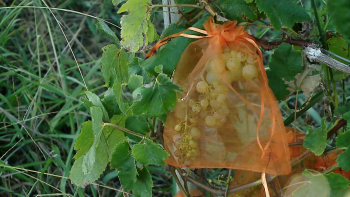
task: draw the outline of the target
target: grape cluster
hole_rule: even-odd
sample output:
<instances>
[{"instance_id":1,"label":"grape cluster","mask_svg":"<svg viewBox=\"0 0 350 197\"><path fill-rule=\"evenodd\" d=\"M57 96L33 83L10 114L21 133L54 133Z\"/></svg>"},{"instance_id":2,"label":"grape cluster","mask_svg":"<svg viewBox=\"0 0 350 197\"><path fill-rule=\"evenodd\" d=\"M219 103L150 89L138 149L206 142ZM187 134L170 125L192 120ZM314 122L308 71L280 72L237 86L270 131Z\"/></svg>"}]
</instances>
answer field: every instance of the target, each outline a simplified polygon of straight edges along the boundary
<instances>
[{"instance_id":1,"label":"grape cluster","mask_svg":"<svg viewBox=\"0 0 350 197\"><path fill-rule=\"evenodd\" d=\"M240 51L237 51L227 48L218 56L213 58L207 63L206 68L202 76L198 77L199 79L195 80L195 85L196 93L192 95L190 99L186 100L188 103L184 102L180 99L175 109L175 116L183 120L174 127L175 131L179 132L180 136L174 143L176 149L174 154L178 159L179 164L189 163L200 155L199 146L199 140L201 133L197 124L198 120L202 120L207 128L212 128L216 129L222 127L228 120L232 124L237 121L238 115L236 110L229 110L227 103L227 96L229 89L219 76L226 71L231 82L243 80L252 80L258 76L258 71L256 67L256 59L254 56L246 54Z\"/></svg>"}]
</instances>

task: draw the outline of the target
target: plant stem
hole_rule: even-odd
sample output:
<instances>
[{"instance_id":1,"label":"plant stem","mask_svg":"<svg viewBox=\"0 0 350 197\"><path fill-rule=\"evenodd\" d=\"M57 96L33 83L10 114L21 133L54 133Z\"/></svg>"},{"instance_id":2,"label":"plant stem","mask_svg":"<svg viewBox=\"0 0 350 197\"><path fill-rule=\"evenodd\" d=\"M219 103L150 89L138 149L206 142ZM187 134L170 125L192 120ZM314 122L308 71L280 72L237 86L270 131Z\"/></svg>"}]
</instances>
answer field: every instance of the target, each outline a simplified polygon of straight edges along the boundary
<instances>
[{"instance_id":1,"label":"plant stem","mask_svg":"<svg viewBox=\"0 0 350 197\"><path fill-rule=\"evenodd\" d=\"M322 30L321 25L319 19L317 10L315 2L315 0L311 0L311 2L314 12L315 17L315 21L317 25L321 39L323 47L324 48L328 49L325 47L327 47L326 44L326 39L324 35L323 34L323 28Z\"/></svg>"},{"instance_id":2,"label":"plant stem","mask_svg":"<svg viewBox=\"0 0 350 197\"><path fill-rule=\"evenodd\" d=\"M135 136L142 138L146 138L144 137L146 136L139 133L135 132L120 126L109 123L104 123L103 126L109 126L119 130L123 132L128 133Z\"/></svg>"},{"instance_id":3,"label":"plant stem","mask_svg":"<svg viewBox=\"0 0 350 197\"><path fill-rule=\"evenodd\" d=\"M176 176L175 168L173 166L169 166L169 170L174 178L175 180L175 181L180 189L183 193L184 195L185 193L186 197L190 196L189 195L184 189L178 178L177 174ZM180 171L179 173L181 173Z\"/></svg>"},{"instance_id":4,"label":"plant stem","mask_svg":"<svg viewBox=\"0 0 350 197\"><path fill-rule=\"evenodd\" d=\"M229 169L228 180L226 189L225 193L225 197L229 196L228 195L228 189L229 191L231 177L232 169Z\"/></svg>"}]
</instances>

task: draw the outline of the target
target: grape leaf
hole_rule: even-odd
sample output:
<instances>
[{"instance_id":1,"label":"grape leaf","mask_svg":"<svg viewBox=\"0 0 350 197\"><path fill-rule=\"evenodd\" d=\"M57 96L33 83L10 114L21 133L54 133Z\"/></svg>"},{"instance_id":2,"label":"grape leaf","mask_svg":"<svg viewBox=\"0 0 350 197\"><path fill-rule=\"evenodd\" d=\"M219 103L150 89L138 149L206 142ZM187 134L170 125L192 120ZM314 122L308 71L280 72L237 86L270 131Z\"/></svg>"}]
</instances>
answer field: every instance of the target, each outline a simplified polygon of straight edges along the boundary
<instances>
[{"instance_id":1,"label":"grape leaf","mask_svg":"<svg viewBox=\"0 0 350 197\"><path fill-rule=\"evenodd\" d=\"M348 113L343 114L342 118L346 120L347 120L348 124L350 121L350 112L346 112ZM346 125L349 126L349 125L350 124Z\"/></svg>"},{"instance_id":2,"label":"grape leaf","mask_svg":"<svg viewBox=\"0 0 350 197\"><path fill-rule=\"evenodd\" d=\"M338 156L337 161L339 164L339 168L340 166L343 170L348 171L350 170L350 150L349 148L344 152L342 153Z\"/></svg>"},{"instance_id":3,"label":"grape leaf","mask_svg":"<svg viewBox=\"0 0 350 197\"><path fill-rule=\"evenodd\" d=\"M346 132L344 133L343 133L337 136L336 141L337 148L338 147L349 147L350 145L350 132Z\"/></svg>"},{"instance_id":4,"label":"grape leaf","mask_svg":"<svg viewBox=\"0 0 350 197\"><path fill-rule=\"evenodd\" d=\"M159 50L158 53L142 62L141 64L150 75L156 76L159 74L154 71L155 67L159 65L163 65L163 72L169 76L172 75L183 52L188 45L197 39L193 39L181 37L175 38ZM162 33L161 38L177 33L186 29L180 25L179 27L172 23L168 28L164 30L163 35ZM204 17L197 22L192 26L203 29L203 23L208 17ZM199 33L191 31L183 32L187 34L199 35Z\"/></svg>"},{"instance_id":5,"label":"grape leaf","mask_svg":"<svg viewBox=\"0 0 350 197\"><path fill-rule=\"evenodd\" d=\"M138 88L141 87L142 87L143 83L143 77L138 75L132 75L129 77L128 86L131 91L133 91Z\"/></svg>"},{"instance_id":6,"label":"grape leaf","mask_svg":"<svg viewBox=\"0 0 350 197\"><path fill-rule=\"evenodd\" d=\"M113 117L113 115L117 115L121 113L117 100L117 99L114 94L113 89L109 88L108 89L104 95L104 99L102 101L103 104L109 116L109 117Z\"/></svg>"},{"instance_id":7,"label":"grape leaf","mask_svg":"<svg viewBox=\"0 0 350 197\"><path fill-rule=\"evenodd\" d=\"M144 80L144 84L146 84L150 83L150 78L142 66L140 66L140 62L144 61L143 60L139 58L133 58L133 60L129 65L129 73L130 77L132 75L138 75L142 76Z\"/></svg>"},{"instance_id":8,"label":"grape leaf","mask_svg":"<svg viewBox=\"0 0 350 197\"><path fill-rule=\"evenodd\" d=\"M108 38L112 39L115 43L119 44L119 40L117 36L115 34L109 27L102 19L97 19L98 21L98 23L96 23L96 27L104 33Z\"/></svg>"},{"instance_id":9,"label":"grape leaf","mask_svg":"<svg viewBox=\"0 0 350 197\"><path fill-rule=\"evenodd\" d=\"M127 138L123 132L115 128L109 126L105 126L103 132L107 139L107 146L109 151L113 151L118 143L122 142L127 140ZM125 121L126 119L124 115L116 115L112 117L111 122L112 124L117 125L123 127L125 127ZM104 138L101 139L104 141ZM110 158L111 160L111 157Z\"/></svg>"},{"instance_id":10,"label":"grape leaf","mask_svg":"<svg viewBox=\"0 0 350 197\"><path fill-rule=\"evenodd\" d=\"M312 173L306 170L304 170L303 175L304 176L308 179L308 181L304 181L303 185L299 187L293 192L292 196L295 197L315 196L326 197L330 196L331 190L329 186L327 178L322 174L319 174L315 175Z\"/></svg>"},{"instance_id":11,"label":"grape leaf","mask_svg":"<svg viewBox=\"0 0 350 197\"><path fill-rule=\"evenodd\" d=\"M331 52L347 59L349 58L349 47L347 42L343 37L339 36L333 36L335 37L330 38L327 40L328 50ZM350 75L348 74L343 72L332 68L333 78L336 81L340 81L348 77ZM339 59L340 62L347 63L340 59ZM327 73L324 74L324 75L326 79ZM328 71L328 69L323 69L326 71Z\"/></svg>"},{"instance_id":12,"label":"grape leaf","mask_svg":"<svg viewBox=\"0 0 350 197\"><path fill-rule=\"evenodd\" d=\"M149 164L165 166L166 165L164 161L165 159L169 157L169 154L164 150L154 143L149 139L145 138L145 142L143 144L139 144L135 145L132 149L132 154L136 160L140 163L144 165L149 165Z\"/></svg>"},{"instance_id":13,"label":"grape leaf","mask_svg":"<svg viewBox=\"0 0 350 197\"><path fill-rule=\"evenodd\" d=\"M121 20L122 29L121 34L122 39L121 44L125 47L132 52L138 52L139 48L143 46L144 42L144 36L146 36L145 40L152 40L155 38L148 38L148 32L155 32L153 24L149 24L150 18L150 14L148 6L151 2L151 0L128 0L118 11L117 13L128 12L128 15L124 15ZM146 42L147 45L150 42Z\"/></svg>"},{"instance_id":14,"label":"grape leaf","mask_svg":"<svg viewBox=\"0 0 350 197\"><path fill-rule=\"evenodd\" d=\"M92 145L94 140L94 136L92 128L92 123L91 121L87 121L82 124L82 127L81 132L79 135L75 143L74 148L77 152L74 157L74 159L78 159L79 158L89 151L89 150Z\"/></svg>"},{"instance_id":15,"label":"grape leaf","mask_svg":"<svg viewBox=\"0 0 350 197\"><path fill-rule=\"evenodd\" d=\"M118 143L115 148L112 155L111 164L111 168L113 169L117 169L118 171L118 176L122 185L124 189L127 189L132 190L137 179L136 177L137 175L137 171L134 158L133 158L129 149L129 144L127 141L123 141L125 142Z\"/></svg>"},{"instance_id":16,"label":"grape leaf","mask_svg":"<svg viewBox=\"0 0 350 197\"><path fill-rule=\"evenodd\" d=\"M96 155L96 159L94 163L93 162L92 171L86 175L83 171L83 162L84 158L82 157L81 157L75 161L71 169L69 177L74 184L80 187L84 187L98 179L103 172L107 166L108 163L107 150L104 143L99 143L99 144L96 149L97 154Z\"/></svg>"},{"instance_id":17,"label":"grape leaf","mask_svg":"<svg viewBox=\"0 0 350 197\"><path fill-rule=\"evenodd\" d=\"M342 106L337 106L339 107L335 108L334 113L335 116L339 116L344 114L350 111L350 102L346 103L346 104Z\"/></svg>"},{"instance_id":18,"label":"grape leaf","mask_svg":"<svg viewBox=\"0 0 350 197\"><path fill-rule=\"evenodd\" d=\"M324 117L322 120L322 128L314 129L310 128L308 131L307 135L305 137L304 142L303 144L305 148L307 148L313 152L314 154L318 156L321 155L326 147L327 139L327 131L326 120Z\"/></svg>"},{"instance_id":19,"label":"grape leaf","mask_svg":"<svg viewBox=\"0 0 350 197\"><path fill-rule=\"evenodd\" d=\"M332 21L336 27L338 32L345 35L349 36L350 28L350 23L349 25L350 17L350 11L349 13L350 8L350 4L348 0L329 0L328 2L327 0L327 5L328 11L331 17L332 17Z\"/></svg>"},{"instance_id":20,"label":"grape leaf","mask_svg":"<svg viewBox=\"0 0 350 197\"><path fill-rule=\"evenodd\" d=\"M102 116L102 112L100 108L95 106L94 106L90 108L90 110L92 121L92 127L94 138L93 144L85 155L84 154L82 169L85 175L86 174L90 174L93 169L96 158L96 150L99 143L102 132L103 127Z\"/></svg>"},{"instance_id":21,"label":"grape leaf","mask_svg":"<svg viewBox=\"0 0 350 197\"><path fill-rule=\"evenodd\" d=\"M330 173L331 174L325 175L328 181L331 188L332 189L343 189L348 188L348 187L350 183L350 181L344 177L340 174L336 174L332 172Z\"/></svg>"},{"instance_id":22,"label":"grape leaf","mask_svg":"<svg viewBox=\"0 0 350 197\"><path fill-rule=\"evenodd\" d=\"M123 50L125 49L118 49L116 45L108 45L102 48L103 52L101 60L102 67L101 69L105 80L106 86L111 87L115 81L116 80L121 83L127 83L128 79L128 65L129 59L128 54Z\"/></svg>"},{"instance_id":23,"label":"grape leaf","mask_svg":"<svg viewBox=\"0 0 350 197\"><path fill-rule=\"evenodd\" d=\"M150 132L149 129L148 124L146 118L141 116L142 117L130 116L132 117L128 117L125 122L125 128L126 128L135 132L145 135L149 133ZM140 138L130 134L126 133L126 134L128 137L136 142L138 142L141 140Z\"/></svg>"},{"instance_id":24,"label":"grape leaf","mask_svg":"<svg viewBox=\"0 0 350 197\"><path fill-rule=\"evenodd\" d=\"M146 36L146 43L151 43L158 40L159 39L159 35L157 33L155 28L154 27L154 26L151 21L148 21L148 28Z\"/></svg>"},{"instance_id":25,"label":"grape leaf","mask_svg":"<svg viewBox=\"0 0 350 197\"><path fill-rule=\"evenodd\" d=\"M138 186L136 188L135 186L133 190L132 190L135 197L151 197L152 195L152 189L153 185L152 178L148 170L145 167L140 170L138 170L138 174L136 183L134 184Z\"/></svg>"},{"instance_id":26,"label":"grape leaf","mask_svg":"<svg viewBox=\"0 0 350 197\"><path fill-rule=\"evenodd\" d=\"M271 58L269 65L270 71L267 72L269 81L269 85L275 95L277 100L282 100L291 93L286 90L288 86L282 81L291 81L295 80L295 76L303 71L301 52L293 50L292 46L286 43L282 43L275 51Z\"/></svg>"},{"instance_id":27,"label":"grape leaf","mask_svg":"<svg viewBox=\"0 0 350 197\"><path fill-rule=\"evenodd\" d=\"M311 20L309 15L308 14L305 9L297 5L294 1L288 0L256 0L257 7L258 7L260 11L265 13L269 19L270 19L271 23L276 30L280 30L282 26L283 25L288 26L286 27L292 28L295 23L298 22L310 21ZM289 56L285 56L283 57L287 57Z\"/></svg>"},{"instance_id":28,"label":"grape leaf","mask_svg":"<svg viewBox=\"0 0 350 197\"><path fill-rule=\"evenodd\" d=\"M101 110L103 114L103 118L108 121L109 121L109 117L107 112L99 97L95 94L89 91L86 91L85 93L89 101L95 106L100 107Z\"/></svg>"},{"instance_id":29,"label":"grape leaf","mask_svg":"<svg viewBox=\"0 0 350 197\"><path fill-rule=\"evenodd\" d=\"M160 115L168 113L170 109L174 108L177 100L176 91L182 91L179 87L172 83L170 79L164 74L159 74L155 83L153 86L147 88L141 87L134 91L139 90L141 95L141 100L135 101L133 107L133 111L135 115L142 115L144 114L149 117L160 116Z\"/></svg>"},{"instance_id":30,"label":"grape leaf","mask_svg":"<svg viewBox=\"0 0 350 197\"><path fill-rule=\"evenodd\" d=\"M221 9L226 15L224 16L228 19L233 20L242 21L242 17L244 17L253 21L257 20L258 12L257 8L255 3L247 2L245 1L247 0L218 0L220 1L215 1L215 2Z\"/></svg>"}]
</instances>

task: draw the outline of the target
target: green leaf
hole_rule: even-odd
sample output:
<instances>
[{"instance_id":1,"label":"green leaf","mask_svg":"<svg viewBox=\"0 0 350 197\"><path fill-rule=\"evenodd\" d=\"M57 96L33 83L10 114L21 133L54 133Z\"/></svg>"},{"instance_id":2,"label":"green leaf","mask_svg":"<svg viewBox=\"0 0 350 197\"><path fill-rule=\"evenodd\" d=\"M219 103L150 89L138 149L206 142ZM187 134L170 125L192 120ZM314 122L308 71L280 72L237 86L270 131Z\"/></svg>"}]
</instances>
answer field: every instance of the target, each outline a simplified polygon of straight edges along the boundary
<instances>
[{"instance_id":1,"label":"green leaf","mask_svg":"<svg viewBox=\"0 0 350 197\"><path fill-rule=\"evenodd\" d=\"M136 52L142 47L144 43L144 39L146 40L146 44L148 44L150 40L154 40L154 36L151 38L146 37L149 35L156 34L153 24L149 24L148 21L150 21L150 13L148 6L151 2L151 0L128 0L118 11L117 13L128 12L128 15L124 15L121 20L122 27L121 34L122 40L121 44L125 47L132 52ZM143 38L145 34L146 38Z\"/></svg>"},{"instance_id":2,"label":"green leaf","mask_svg":"<svg viewBox=\"0 0 350 197\"><path fill-rule=\"evenodd\" d=\"M99 107L103 113L103 118L108 121L109 119L108 113L107 112L99 97L95 94L89 91L86 91L85 93L89 101L95 106Z\"/></svg>"},{"instance_id":3,"label":"green leaf","mask_svg":"<svg viewBox=\"0 0 350 197\"><path fill-rule=\"evenodd\" d=\"M133 158L129 149L129 143L126 141L117 144L113 152L111 163L111 168L113 169L117 169L118 171L118 176L122 185L124 189L127 189L132 190L137 179L136 176L137 176L137 172L136 168L135 159Z\"/></svg>"},{"instance_id":4,"label":"green leaf","mask_svg":"<svg viewBox=\"0 0 350 197\"><path fill-rule=\"evenodd\" d=\"M325 175L328 181L331 188L332 189L343 189L348 188L348 187L350 183L350 181L344 177L340 174L336 174L332 172L330 173L331 174Z\"/></svg>"},{"instance_id":5,"label":"green leaf","mask_svg":"<svg viewBox=\"0 0 350 197\"><path fill-rule=\"evenodd\" d=\"M163 65L159 65L155 67L155 72L159 74L162 73L163 73Z\"/></svg>"},{"instance_id":6,"label":"green leaf","mask_svg":"<svg viewBox=\"0 0 350 197\"><path fill-rule=\"evenodd\" d=\"M228 19L233 20L243 21L242 18L243 16L253 21L257 20L258 12L255 3L247 2L244 0L218 0L220 1L215 1L215 2L221 9L226 15L224 16Z\"/></svg>"},{"instance_id":7,"label":"green leaf","mask_svg":"<svg viewBox=\"0 0 350 197\"><path fill-rule=\"evenodd\" d=\"M84 158L82 157L81 157L75 161L71 169L69 177L73 183L79 187L84 187L98 179L103 172L107 166L108 162L107 149L104 143L99 143L99 144L96 149L96 160L93 165L92 170L91 172L87 174L83 172L83 162Z\"/></svg>"},{"instance_id":8,"label":"green leaf","mask_svg":"<svg viewBox=\"0 0 350 197\"><path fill-rule=\"evenodd\" d=\"M175 0L175 3L178 4L189 4L196 5L197 3L197 1L195 0ZM196 8L190 7L183 6L185 7L180 7L181 12L184 13L188 13L195 9Z\"/></svg>"},{"instance_id":9,"label":"green leaf","mask_svg":"<svg viewBox=\"0 0 350 197\"><path fill-rule=\"evenodd\" d=\"M119 115L121 112L119 108L119 107L116 96L115 96L112 88L107 88L109 89L105 92L103 101L102 102L109 116L109 117L113 117L115 115Z\"/></svg>"},{"instance_id":10,"label":"green leaf","mask_svg":"<svg viewBox=\"0 0 350 197\"><path fill-rule=\"evenodd\" d=\"M155 67L159 65L163 65L163 72L169 76L172 75L183 52L188 45L197 39L193 39L181 37L178 37L173 39L158 51L158 53L142 62L141 64L150 75L156 76L159 74L154 71ZM161 38L177 33L186 29L186 28L181 26L179 27L173 24L163 31ZM192 26L203 29L203 22L208 18L204 17L206 18L201 19ZM183 32L187 34L199 35L199 33L190 31Z\"/></svg>"},{"instance_id":11,"label":"green leaf","mask_svg":"<svg viewBox=\"0 0 350 197\"><path fill-rule=\"evenodd\" d=\"M343 114L342 118L346 120L347 120L348 124L350 121L350 112L346 112L348 113Z\"/></svg>"},{"instance_id":12,"label":"green leaf","mask_svg":"<svg viewBox=\"0 0 350 197\"><path fill-rule=\"evenodd\" d=\"M328 49L329 51L342 57L348 59L349 57L349 47L347 42L343 37L339 36L335 36L327 40ZM348 77L350 75L348 74L343 72L332 68L333 78L336 81L340 81ZM337 59L340 61L344 63L347 63L340 59ZM325 73L325 79L327 75Z\"/></svg>"},{"instance_id":13,"label":"green leaf","mask_svg":"<svg viewBox=\"0 0 350 197\"><path fill-rule=\"evenodd\" d=\"M135 144L132 150L132 153L135 159L140 163L144 165L149 165L149 164L165 166L166 165L164 161L165 159L169 157L169 155L166 151L161 148L156 144L149 139L145 138L145 140L144 144Z\"/></svg>"},{"instance_id":14,"label":"green leaf","mask_svg":"<svg viewBox=\"0 0 350 197\"><path fill-rule=\"evenodd\" d=\"M139 170L138 171L137 182L134 184L138 186L133 188L135 189L132 190L135 197L151 197L152 195L152 189L153 185L152 178L150 174L147 169L147 168L144 167L143 169Z\"/></svg>"},{"instance_id":15,"label":"green leaf","mask_svg":"<svg viewBox=\"0 0 350 197\"><path fill-rule=\"evenodd\" d=\"M102 116L102 112L101 108L94 106L90 108L90 112L92 120L92 127L95 140L93 141L96 141L101 134L103 126Z\"/></svg>"},{"instance_id":16,"label":"green leaf","mask_svg":"<svg viewBox=\"0 0 350 197\"><path fill-rule=\"evenodd\" d=\"M151 43L158 40L159 39L159 35L157 33L155 28L154 27L154 26L151 21L148 21L148 28L146 38L146 43Z\"/></svg>"},{"instance_id":17,"label":"green leaf","mask_svg":"<svg viewBox=\"0 0 350 197\"><path fill-rule=\"evenodd\" d=\"M75 156L74 155L74 159L77 159L81 157L88 152L94 141L94 136L92 128L92 123L91 121L87 121L83 123L83 124L81 132L78 137L75 143L74 148L77 152Z\"/></svg>"},{"instance_id":18,"label":"green leaf","mask_svg":"<svg viewBox=\"0 0 350 197\"><path fill-rule=\"evenodd\" d=\"M332 17L332 21L336 27L338 32L345 35L349 36L350 34L350 23L349 25L350 17L350 11L349 13L350 8L350 4L348 0L329 0L328 2L327 0L327 5L328 11L331 17Z\"/></svg>"},{"instance_id":19,"label":"green leaf","mask_svg":"<svg viewBox=\"0 0 350 197\"><path fill-rule=\"evenodd\" d=\"M255 0L245 0L246 3L251 3Z\"/></svg>"},{"instance_id":20,"label":"green leaf","mask_svg":"<svg viewBox=\"0 0 350 197\"><path fill-rule=\"evenodd\" d=\"M326 147L327 139L327 128L326 123L325 125L326 120L324 117L322 120L322 128L314 129L310 128L306 136L305 135L304 144L303 142L304 147L309 149L310 150L316 155L318 156L321 155Z\"/></svg>"},{"instance_id":21,"label":"green leaf","mask_svg":"<svg viewBox=\"0 0 350 197\"><path fill-rule=\"evenodd\" d=\"M346 103L346 104L342 106L337 106L339 107L335 108L334 113L335 116L339 116L344 114L350 111L350 102Z\"/></svg>"},{"instance_id":22,"label":"green leaf","mask_svg":"<svg viewBox=\"0 0 350 197\"><path fill-rule=\"evenodd\" d=\"M155 116L159 116L163 114L168 114L169 110L175 107L177 100L176 91L182 91L179 87L172 83L170 79L164 74L159 74L155 83L152 87L147 87L149 88L142 87L134 91L140 90L141 100L135 102L133 106L133 111L135 115L142 115L144 114L149 117Z\"/></svg>"},{"instance_id":23,"label":"green leaf","mask_svg":"<svg viewBox=\"0 0 350 197\"><path fill-rule=\"evenodd\" d=\"M260 11L265 13L269 19L270 19L271 23L276 30L280 30L283 24L289 28L292 28L296 22L299 22L310 21L310 18L308 14L305 9L297 5L294 1L288 0L256 0L257 7L258 7Z\"/></svg>"},{"instance_id":24,"label":"green leaf","mask_svg":"<svg viewBox=\"0 0 350 197\"><path fill-rule=\"evenodd\" d=\"M144 80L144 84L146 84L150 83L150 78L143 67L141 65L140 67L140 62L144 61L143 60L139 58L134 58L132 62L129 65L129 73L130 77L132 75L138 75L142 76Z\"/></svg>"},{"instance_id":25,"label":"green leaf","mask_svg":"<svg viewBox=\"0 0 350 197\"><path fill-rule=\"evenodd\" d=\"M269 81L269 85L275 95L277 100L282 100L291 93L286 90L288 86L283 81L291 81L295 80L295 76L303 71L304 67L302 65L302 57L300 51L293 50L292 46L286 43L282 43L275 51L271 58L269 65L270 71L267 72Z\"/></svg>"},{"instance_id":26,"label":"green leaf","mask_svg":"<svg viewBox=\"0 0 350 197\"><path fill-rule=\"evenodd\" d=\"M150 132L149 129L148 124L146 118L141 116L142 117L130 116L132 117L128 117L125 122L125 128L126 128L132 131L145 135L149 133ZM138 142L141 140L140 138L130 134L126 133L126 134L128 137L136 142Z\"/></svg>"},{"instance_id":27,"label":"green leaf","mask_svg":"<svg viewBox=\"0 0 350 197\"><path fill-rule=\"evenodd\" d=\"M127 83L128 79L128 65L129 59L128 55L125 51L124 49L118 49L116 45L108 45L102 48L103 52L101 60L102 67L101 69L105 80L106 86L111 87L115 81L116 80L121 83Z\"/></svg>"},{"instance_id":28,"label":"green leaf","mask_svg":"<svg viewBox=\"0 0 350 197\"><path fill-rule=\"evenodd\" d=\"M142 87L143 83L143 77L138 75L132 75L129 77L128 86L131 91L133 91L138 88L141 87Z\"/></svg>"},{"instance_id":29,"label":"green leaf","mask_svg":"<svg viewBox=\"0 0 350 197\"><path fill-rule=\"evenodd\" d=\"M126 1L128 0L112 0L113 5L116 6L117 6L121 3Z\"/></svg>"},{"instance_id":30,"label":"green leaf","mask_svg":"<svg viewBox=\"0 0 350 197\"><path fill-rule=\"evenodd\" d=\"M350 149L347 149L346 151L342 153L338 156L337 161L339 164L339 168L340 166L343 170L348 171L350 170Z\"/></svg>"},{"instance_id":31,"label":"green leaf","mask_svg":"<svg viewBox=\"0 0 350 197\"><path fill-rule=\"evenodd\" d=\"M350 145L350 132L346 132L344 133L343 133L337 136L336 141L337 148L338 147L349 147Z\"/></svg>"},{"instance_id":32,"label":"green leaf","mask_svg":"<svg viewBox=\"0 0 350 197\"><path fill-rule=\"evenodd\" d=\"M96 19L98 20L98 24L97 22L96 25L97 29L98 29L104 33L107 37L111 39L115 42L119 44L119 40L115 34L109 27L102 19Z\"/></svg>"},{"instance_id":33,"label":"green leaf","mask_svg":"<svg viewBox=\"0 0 350 197\"><path fill-rule=\"evenodd\" d=\"M125 135L125 133L115 128L109 126L105 126L103 132L107 139L107 146L110 151L113 151L117 145L117 144L127 140L127 138ZM113 116L110 123L123 127L125 127L125 121L126 119L124 115L117 115ZM111 153L112 155L112 152Z\"/></svg>"},{"instance_id":34,"label":"green leaf","mask_svg":"<svg viewBox=\"0 0 350 197\"><path fill-rule=\"evenodd\" d=\"M302 186L299 187L293 192L292 197L320 196L320 194L322 194L321 196L327 197L330 196L331 190L331 188L329 187L327 178L322 174L321 173L316 175L306 170L302 173L307 179L307 181L304 181Z\"/></svg>"}]
</instances>

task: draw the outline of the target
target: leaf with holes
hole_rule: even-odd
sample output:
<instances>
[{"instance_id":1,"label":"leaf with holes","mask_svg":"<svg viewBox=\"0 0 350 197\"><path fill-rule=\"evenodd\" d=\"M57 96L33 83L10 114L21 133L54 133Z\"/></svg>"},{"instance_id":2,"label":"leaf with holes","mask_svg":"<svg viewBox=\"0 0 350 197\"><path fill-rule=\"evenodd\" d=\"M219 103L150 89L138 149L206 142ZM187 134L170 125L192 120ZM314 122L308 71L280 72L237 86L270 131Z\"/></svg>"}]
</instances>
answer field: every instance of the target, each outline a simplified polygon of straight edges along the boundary
<instances>
[{"instance_id":1,"label":"leaf with holes","mask_svg":"<svg viewBox=\"0 0 350 197\"><path fill-rule=\"evenodd\" d=\"M165 159L169 157L169 155L166 151L161 148L156 144L149 139L145 138L145 142L143 144L139 144L135 145L132 149L132 153L135 159L140 163L144 165L149 165L149 164L165 166L166 165L164 161Z\"/></svg>"}]
</instances>

